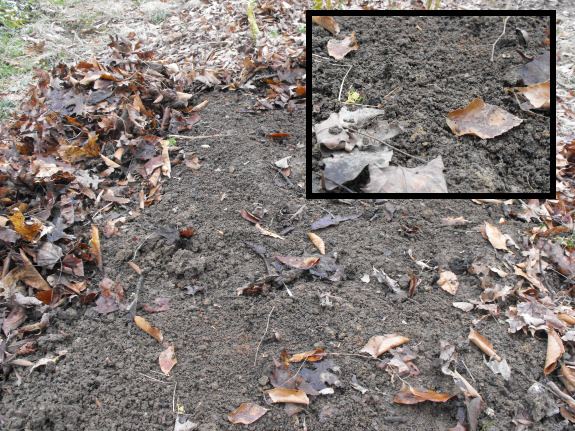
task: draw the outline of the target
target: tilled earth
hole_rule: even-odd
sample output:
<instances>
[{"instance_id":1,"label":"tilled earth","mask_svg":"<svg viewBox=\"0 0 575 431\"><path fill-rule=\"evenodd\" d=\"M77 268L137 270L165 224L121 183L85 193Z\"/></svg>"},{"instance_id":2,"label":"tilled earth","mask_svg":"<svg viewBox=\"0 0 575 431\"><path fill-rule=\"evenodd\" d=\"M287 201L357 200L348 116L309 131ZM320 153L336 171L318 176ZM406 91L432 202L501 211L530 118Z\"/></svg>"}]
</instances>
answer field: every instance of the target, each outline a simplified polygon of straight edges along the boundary
<instances>
[{"instance_id":1,"label":"tilled earth","mask_svg":"<svg viewBox=\"0 0 575 431\"><path fill-rule=\"evenodd\" d=\"M378 367L379 361L356 355L373 335L399 334L410 339L407 344L417 356L418 376L401 378L409 385L431 389L441 393L458 393L455 383L437 366L441 340L454 345L459 358L457 368L484 398L478 429L509 430L516 413L531 408L524 390L542 379L547 341L521 332L509 334L504 320L486 317L474 326L512 367L509 382L485 367L483 353L466 339L473 320L486 315L483 311L466 313L452 306L453 301L477 300L482 291L480 279L467 271L474 260L501 268L503 256L472 227L488 222L496 226L503 214L502 206L477 205L470 201L400 200L383 203L369 202L305 201L297 187L277 186L268 165L277 158L292 153L294 180L302 176L303 154L286 144L274 144L262 136L275 122L296 124L304 119L280 114L266 118L231 115L238 105L221 97L220 104L230 116L227 127L237 133L237 138L212 142L200 170L194 175L176 168L162 201L125 225L121 233L103 242L104 271L90 277L97 280L106 275L122 285L128 298L134 291L138 277L127 262L132 261L146 270L139 303L151 304L158 296L171 298L168 312L150 313L139 308L137 312L163 333L165 343L173 344L178 362L167 377L159 372L158 355L165 348L139 328L122 311L100 316L92 307L64 306L55 312L52 324L39 339L39 352L28 359L33 361L53 352L68 351L55 365L20 371L21 385L13 372L4 384L3 417L5 430L108 430L173 429L178 405L186 409L187 419L203 430L236 429L226 417L243 403L252 402L272 409L247 429L293 430L320 429L442 430L455 426L463 408L462 396L444 403L398 404L392 402L403 381ZM295 416L288 416L281 404L266 406L263 391L271 389L269 376L284 347L291 354L317 349L327 351L342 384L332 395L310 396L310 404ZM307 237L311 222L329 214L362 216L316 231L326 243L326 256L336 257L342 280L333 281L306 273L288 278L284 285L271 284L268 295L238 296L236 290L268 274L262 259L245 244L264 245L269 256L316 256L318 252ZM422 281L411 299L401 298L372 276L368 284L359 280L374 267L384 271L406 291L412 274ZM413 257L441 270L456 271L461 284L455 297L437 286L437 270L422 271L408 255L410 249ZM271 232L293 227L284 240L264 236L237 211L267 208L264 220ZM171 244L152 231L165 226L194 228L197 234ZM527 224L509 219L500 229L524 249ZM469 227L441 227L441 218L461 216L471 221ZM534 425L532 429L549 429L560 420L555 416ZM547 282L558 290L560 281L548 271ZM364 395L352 386L352 377L368 391ZM219 122L221 109L213 108L211 120ZM322 305L320 296L331 298L332 306ZM204 288L192 296L189 285ZM305 204L301 217L290 218ZM502 310L516 301L509 297ZM405 227L420 228L409 234ZM304 139L296 134L293 143ZM242 135L255 130L255 136Z\"/></svg>"}]
</instances>

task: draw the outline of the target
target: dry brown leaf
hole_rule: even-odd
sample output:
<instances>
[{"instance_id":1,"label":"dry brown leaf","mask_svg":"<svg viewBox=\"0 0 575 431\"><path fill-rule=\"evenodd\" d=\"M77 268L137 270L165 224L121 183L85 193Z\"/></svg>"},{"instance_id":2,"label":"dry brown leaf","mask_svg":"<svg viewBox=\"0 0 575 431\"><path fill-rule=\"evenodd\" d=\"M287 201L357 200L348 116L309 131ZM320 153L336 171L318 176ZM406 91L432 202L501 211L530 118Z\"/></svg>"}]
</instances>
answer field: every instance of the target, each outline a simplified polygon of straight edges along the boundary
<instances>
[{"instance_id":1,"label":"dry brown leaf","mask_svg":"<svg viewBox=\"0 0 575 431\"><path fill-rule=\"evenodd\" d=\"M441 394L425 388L411 388L406 390L404 389L396 393L394 400L395 403L411 405L426 401L439 402L445 402L458 395L452 394Z\"/></svg>"},{"instance_id":2,"label":"dry brown leaf","mask_svg":"<svg viewBox=\"0 0 575 431\"><path fill-rule=\"evenodd\" d=\"M492 225L485 221L485 232L489 240L494 248L503 250L510 251L507 247L506 243L508 239L500 232L498 228Z\"/></svg>"},{"instance_id":3,"label":"dry brown leaf","mask_svg":"<svg viewBox=\"0 0 575 431\"><path fill-rule=\"evenodd\" d=\"M169 149L170 141L166 140L161 140L159 141L162 147L162 165L161 170L163 175L169 178L171 177L171 167L169 155Z\"/></svg>"},{"instance_id":4,"label":"dry brown leaf","mask_svg":"<svg viewBox=\"0 0 575 431\"><path fill-rule=\"evenodd\" d=\"M456 295L459 285L457 277L453 272L449 271L442 271L439 278L438 283L440 287L453 295Z\"/></svg>"},{"instance_id":5,"label":"dry brown leaf","mask_svg":"<svg viewBox=\"0 0 575 431\"><path fill-rule=\"evenodd\" d=\"M192 171L194 171L200 168L201 166L199 162L199 158L198 158L197 154L190 153L186 153L185 156L184 162L188 168L192 169Z\"/></svg>"},{"instance_id":6,"label":"dry brown leaf","mask_svg":"<svg viewBox=\"0 0 575 431\"><path fill-rule=\"evenodd\" d=\"M447 188L443 172L444 167L442 157L438 156L427 164L414 168L410 168L391 166L380 168L370 164L369 167L370 181L365 188L365 193L447 193Z\"/></svg>"},{"instance_id":7,"label":"dry brown leaf","mask_svg":"<svg viewBox=\"0 0 575 431\"><path fill-rule=\"evenodd\" d=\"M305 392L300 390L290 389L277 388L271 390L265 391L270 397L273 403L284 402L288 403L305 404L309 404L309 400Z\"/></svg>"},{"instance_id":8,"label":"dry brown leaf","mask_svg":"<svg viewBox=\"0 0 575 431\"><path fill-rule=\"evenodd\" d=\"M514 266L516 276L517 275L519 275L523 277L528 280L531 284L537 288L542 292L547 293L548 291L546 287L542 284L542 282L535 278L527 274L520 268L516 266Z\"/></svg>"},{"instance_id":9,"label":"dry brown leaf","mask_svg":"<svg viewBox=\"0 0 575 431\"><path fill-rule=\"evenodd\" d=\"M133 262L128 262L129 266L130 265L140 276L142 272L140 267L136 264Z\"/></svg>"},{"instance_id":10,"label":"dry brown leaf","mask_svg":"<svg viewBox=\"0 0 575 431\"><path fill-rule=\"evenodd\" d=\"M137 326L146 332L154 338L159 342L162 343L163 339L163 335L162 335L161 331L156 328L151 326L145 319L139 316L134 316L134 320Z\"/></svg>"},{"instance_id":11,"label":"dry brown leaf","mask_svg":"<svg viewBox=\"0 0 575 431\"><path fill-rule=\"evenodd\" d=\"M470 328L470 333L468 339L476 345L485 353L489 356L494 358L498 361L502 360L496 353L491 342L490 342L484 337L472 328Z\"/></svg>"},{"instance_id":12,"label":"dry brown leaf","mask_svg":"<svg viewBox=\"0 0 575 431\"><path fill-rule=\"evenodd\" d=\"M351 35L347 37L340 41L333 39L329 39L327 47L329 55L337 59L343 59L350 51L359 49L355 39L355 31L353 31Z\"/></svg>"},{"instance_id":13,"label":"dry brown leaf","mask_svg":"<svg viewBox=\"0 0 575 431\"><path fill-rule=\"evenodd\" d=\"M321 258L315 257L292 257L274 256L274 258L284 264L294 268L306 270L312 268L318 264Z\"/></svg>"},{"instance_id":14,"label":"dry brown leaf","mask_svg":"<svg viewBox=\"0 0 575 431\"><path fill-rule=\"evenodd\" d=\"M177 362L177 357L176 359L173 345L171 345L160 353L159 360L160 367L163 373L167 376L172 368Z\"/></svg>"},{"instance_id":15,"label":"dry brown leaf","mask_svg":"<svg viewBox=\"0 0 575 431\"><path fill-rule=\"evenodd\" d=\"M370 339L360 352L365 352L371 355L375 358L379 356L383 353L406 342L411 341L407 338L396 334L388 334L383 336L375 336Z\"/></svg>"},{"instance_id":16,"label":"dry brown leaf","mask_svg":"<svg viewBox=\"0 0 575 431\"><path fill-rule=\"evenodd\" d=\"M313 233L307 233L308 237L310 238L312 242L320 252L323 256L325 253L325 245L323 239L317 235Z\"/></svg>"},{"instance_id":17,"label":"dry brown leaf","mask_svg":"<svg viewBox=\"0 0 575 431\"><path fill-rule=\"evenodd\" d=\"M310 351L298 354L293 355L289 360L289 362L299 362L305 359L305 360L309 362L313 362L318 361L322 359L327 355L323 350L319 349L318 349L314 351Z\"/></svg>"},{"instance_id":18,"label":"dry brown leaf","mask_svg":"<svg viewBox=\"0 0 575 431\"><path fill-rule=\"evenodd\" d=\"M14 230L19 234L25 239L30 242L34 241L42 231L43 226L42 222L34 217L31 217L29 221L25 221L24 215L17 209L12 216L7 216L10 220L14 226Z\"/></svg>"},{"instance_id":19,"label":"dry brown leaf","mask_svg":"<svg viewBox=\"0 0 575 431\"><path fill-rule=\"evenodd\" d=\"M526 87L518 87L517 90L521 91L529 101L533 108L550 108L550 82L545 82Z\"/></svg>"},{"instance_id":20,"label":"dry brown leaf","mask_svg":"<svg viewBox=\"0 0 575 431\"><path fill-rule=\"evenodd\" d=\"M333 18L325 16L313 16L311 21L321 26L332 33L334 35L336 35L340 30L338 25Z\"/></svg>"},{"instance_id":21,"label":"dry brown leaf","mask_svg":"<svg viewBox=\"0 0 575 431\"><path fill-rule=\"evenodd\" d=\"M228 420L235 424L250 424L254 422L264 415L268 411L270 410L253 403L243 403L237 410L232 413L228 415Z\"/></svg>"},{"instance_id":22,"label":"dry brown leaf","mask_svg":"<svg viewBox=\"0 0 575 431\"><path fill-rule=\"evenodd\" d=\"M460 136L468 134L474 135L484 139L492 138L502 134L522 123L523 120L494 105L487 104L483 101L479 99L475 99L464 109L456 110L449 113L446 118L447 124L456 135Z\"/></svg>"},{"instance_id":23,"label":"dry brown leaf","mask_svg":"<svg viewBox=\"0 0 575 431\"><path fill-rule=\"evenodd\" d=\"M559 373L560 380L561 380L570 394L575 394L575 372L565 364L561 364L561 369Z\"/></svg>"},{"instance_id":24,"label":"dry brown leaf","mask_svg":"<svg viewBox=\"0 0 575 431\"><path fill-rule=\"evenodd\" d=\"M508 276L509 274L500 269L496 267L489 267L489 269L493 272L497 274L501 277L504 278Z\"/></svg>"},{"instance_id":25,"label":"dry brown leaf","mask_svg":"<svg viewBox=\"0 0 575 431\"><path fill-rule=\"evenodd\" d=\"M266 236L268 236L279 239L284 240L286 239L283 237L267 229L261 227L259 223L256 223L255 226L258 231L262 234Z\"/></svg>"},{"instance_id":26,"label":"dry brown leaf","mask_svg":"<svg viewBox=\"0 0 575 431\"><path fill-rule=\"evenodd\" d=\"M259 218L252 214L248 211L244 209L243 209L239 211L240 215L245 219L255 224L259 223L261 221Z\"/></svg>"},{"instance_id":27,"label":"dry brown leaf","mask_svg":"<svg viewBox=\"0 0 575 431\"><path fill-rule=\"evenodd\" d=\"M453 218L452 217L442 218L442 225L447 226L458 226L465 225L469 223L469 220L466 220L462 215L461 217Z\"/></svg>"},{"instance_id":28,"label":"dry brown leaf","mask_svg":"<svg viewBox=\"0 0 575 431\"><path fill-rule=\"evenodd\" d=\"M90 253L94 260L100 269L102 269L102 259L100 245L99 235L99 231L96 226L92 224L91 227L91 232Z\"/></svg>"},{"instance_id":29,"label":"dry brown leaf","mask_svg":"<svg viewBox=\"0 0 575 431\"><path fill-rule=\"evenodd\" d=\"M547 375L554 371L558 361L562 356L565 352L564 346L560 336L557 333L551 326L549 326L548 337L548 341L547 352L544 370L544 374Z\"/></svg>"},{"instance_id":30,"label":"dry brown leaf","mask_svg":"<svg viewBox=\"0 0 575 431\"><path fill-rule=\"evenodd\" d=\"M566 313L559 313L557 317L562 321L567 324L571 325L575 325L575 316L570 315Z\"/></svg>"}]
</instances>

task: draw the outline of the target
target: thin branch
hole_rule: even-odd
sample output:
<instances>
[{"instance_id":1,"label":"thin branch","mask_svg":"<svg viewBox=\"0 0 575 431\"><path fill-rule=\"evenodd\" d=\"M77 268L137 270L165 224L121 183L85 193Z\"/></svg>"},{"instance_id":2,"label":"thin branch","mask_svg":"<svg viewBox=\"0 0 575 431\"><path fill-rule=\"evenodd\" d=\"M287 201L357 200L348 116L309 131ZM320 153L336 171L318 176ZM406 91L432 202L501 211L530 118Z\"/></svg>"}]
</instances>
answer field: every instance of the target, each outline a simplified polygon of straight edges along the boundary
<instances>
[{"instance_id":1,"label":"thin branch","mask_svg":"<svg viewBox=\"0 0 575 431\"><path fill-rule=\"evenodd\" d=\"M415 159L423 163L427 164L428 162L416 156L414 156L399 149L393 146L386 142L380 140L368 134L359 131L350 127L344 125L343 127L344 127L352 131L360 134L375 140L394 149L399 152L407 156Z\"/></svg>"},{"instance_id":2,"label":"thin branch","mask_svg":"<svg viewBox=\"0 0 575 431\"><path fill-rule=\"evenodd\" d=\"M506 23L509 18L509 16L505 18L504 22L504 26L503 31L500 36L499 36L495 42L492 47L492 51L491 62L493 62L494 52L495 47L500 38L505 34Z\"/></svg>"},{"instance_id":3,"label":"thin branch","mask_svg":"<svg viewBox=\"0 0 575 431\"><path fill-rule=\"evenodd\" d=\"M267 323L264 334L263 334L261 339L257 347L255 355L254 363L254 367L256 366L257 362L257 358L260 346L263 341L265 336L267 333L271 316L272 313L275 308L275 306L273 306L268 316ZM266 265L267 267L267 263L266 261Z\"/></svg>"},{"instance_id":4,"label":"thin branch","mask_svg":"<svg viewBox=\"0 0 575 431\"><path fill-rule=\"evenodd\" d=\"M343 79L340 88L340 93L339 91L338 101L341 102L341 94L344 83L346 78L350 71L353 66L354 65L351 65L348 70Z\"/></svg>"}]
</instances>

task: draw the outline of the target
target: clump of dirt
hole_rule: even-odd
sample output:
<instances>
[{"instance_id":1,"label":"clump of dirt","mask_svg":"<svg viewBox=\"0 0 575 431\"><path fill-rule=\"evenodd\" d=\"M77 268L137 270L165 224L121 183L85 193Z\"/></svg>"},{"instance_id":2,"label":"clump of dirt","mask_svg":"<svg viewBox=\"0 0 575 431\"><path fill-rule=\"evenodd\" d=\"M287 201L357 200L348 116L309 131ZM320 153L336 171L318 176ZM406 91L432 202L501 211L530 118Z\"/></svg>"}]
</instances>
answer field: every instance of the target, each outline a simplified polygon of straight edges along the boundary
<instances>
[{"instance_id":1,"label":"clump of dirt","mask_svg":"<svg viewBox=\"0 0 575 431\"><path fill-rule=\"evenodd\" d=\"M528 56L537 57L550 49L541 43L546 38L545 31L549 26L549 18L544 16L528 17L511 17L507 23L505 35L497 42L493 63L491 59L492 46L503 31L503 17L339 17L335 19L341 28L340 39L354 31L359 50L350 52L342 61L327 59L327 44L334 36L318 24L313 26L312 51L313 106L312 125L317 125L343 106L337 101L344 74L353 66L345 81L341 98L345 101L350 88L365 95L363 104L379 106L385 111L384 119L391 123L397 122L406 132L389 140L390 144L408 154L428 160L441 156L445 167L445 177L449 193L500 192L550 193L550 126L548 114L536 115L521 111L514 96L506 88L519 86L519 77L515 72L525 64L515 49L521 49ZM451 111L465 108L475 97L497 106L524 120L520 126L492 139L482 139L476 136L456 136L446 124L445 117ZM312 193L322 193L320 180L325 156L317 146L314 135L312 157ZM395 150L392 163L406 167L419 166L420 162ZM530 36L531 42L527 49L520 48L516 39L515 28L524 29ZM360 193L365 183L357 181L347 185Z\"/></svg>"}]
</instances>

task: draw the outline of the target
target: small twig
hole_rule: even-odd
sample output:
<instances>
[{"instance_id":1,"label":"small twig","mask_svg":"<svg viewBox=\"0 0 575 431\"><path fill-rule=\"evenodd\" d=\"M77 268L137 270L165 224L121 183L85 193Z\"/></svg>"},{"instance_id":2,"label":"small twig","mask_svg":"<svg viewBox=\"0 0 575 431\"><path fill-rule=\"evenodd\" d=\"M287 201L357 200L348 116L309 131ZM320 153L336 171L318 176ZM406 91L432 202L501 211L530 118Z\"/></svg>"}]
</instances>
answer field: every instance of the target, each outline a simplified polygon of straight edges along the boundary
<instances>
[{"instance_id":1,"label":"small twig","mask_svg":"<svg viewBox=\"0 0 575 431\"><path fill-rule=\"evenodd\" d=\"M462 362L466 369L469 374L474 382L476 382L476 380L471 372L463 360L460 362Z\"/></svg>"},{"instance_id":2,"label":"small twig","mask_svg":"<svg viewBox=\"0 0 575 431\"><path fill-rule=\"evenodd\" d=\"M157 382L164 383L169 383L171 382L162 381L147 375L146 375L142 373L138 373L142 376L155 381Z\"/></svg>"},{"instance_id":3,"label":"small twig","mask_svg":"<svg viewBox=\"0 0 575 431\"><path fill-rule=\"evenodd\" d=\"M504 26L503 31L499 37L497 39L493 45L492 50L491 62L493 62L494 52L495 47L500 38L505 34L506 23L509 18L509 16L505 18L504 22Z\"/></svg>"},{"instance_id":4,"label":"small twig","mask_svg":"<svg viewBox=\"0 0 575 431\"><path fill-rule=\"evenodd\" d=\"M281 169L277 168L275 168L277 172L278 173L282 175L284 179L288 184L289 186L293 186L293 183Z\"/></svg>"},{"instance_id":5,"label":"small twig","mask_svg":"<svg viewBox=\"0 0 575 431\"><path fill-rule=\"evenodd\" d=\"M511 90L515 97L519 107L521 111L527 112L533 115L539 116L545 118L546 118L546 116L541 114L536 113L530 110L526 109L522 107L520 102L518 98L516 93L515 93L514 89L511 89Z\"/></svg>"},{"instance_id":6,"label":"small twig","mask_svg":"<svg viewBox=\"0 0 575 431\"><path fill-rule=\"evenodd\" d=\"M556 384L552 382L548 382L546 385L548 389L550 389L555 395L568 404L571 409L575 409L575 399L561 391L557 386Z\"/></svg>"},{"instance_id":7,"label":"small twig","mask_svg":"<svg viewBox=\"0 0 575 431\"><path fill-rule=\"evenodd\" d=\"M399 86L397 87L385 96L384 99L388 98L389 96L399 88L402 86Z\"/></svg>"},{"instance_id":8,"label":"small twig","mask_svg":"<svg viewBox=\"0 0 575 431\"><path fill-rule=\"evenodd\" d=\"M260 346L263 341L265 336L267 333L271 316L272 313L275 308L275 306L273 306L268 316L267 323L264 333L257 347L255 355L254 363L254 367L256 366L257 362L257 358Z\"/></svg>"},{"instance_id":9,"label":"small twig","mask_svg":"<svg viewBox=\"0 0 575 431\"><path fill-rule=\"evenodd\" d=\"M332 59L320 56L321 55L312 54L312 56L317 57L323 60L330 61L331 63L331 65L341 67L347 67L347 65L342 64L334 63Z\"/></svg>"},{"instance_id":10,"label":"small twig","mask_svg":"<svg viewBox=\"0 0 575 431\"><path fill-rule=\"evenodd\" d=\"M133 258L130 261L130 262L134 260L138 251L143 245L147 239L151 237L153 234L153 233L146 236L146 237L139 246L135 249Z\"/></svg>"},{"instance_id":11,"label":"small twig","mask_svg":"<svg viewBox=\"0 0 575 431\"><path fill-rule=\"evenodd\" d=\"M176 412L175 407L175 396L177 384L177 379L175 382L173 394L173 410L174 414Z\"/></svg>"},{"instance_id":12,"label":"small twig","mask_svg":"<svg viewBox=\"0 0 575 431\"><path fill-rule=\"evenodd\" d=\"M386 142L380 140L368 134L359 131L344 125L343 127L344 127L352 131L360 134L375 140L394 149L399 152L407 156L415 159L423 163L427 164L428 162L416 156L414 156L399 149L393 146Z\"/></svg>"},{"instance_id":13,"label":"small twig","mask_svg":"<svg viewBox=\"0 0 575 431\"><path fill-rule=\"evenodd\" d=\"M136 313L138 302L140 290L143 284L144 275L144 271L142 271L136 286L136 290L135 292L134 299L128 308L129 314L131 319L134 319Z\"/></svg>"},{"instance_id":14,"label":"small twig","mask_svg":"<svg viewBox=\"0 0 575 431\"><path fill-rule=\"evenodd\" d=\"M351 65L348 70L343 79L340 88L340 93L339 91L338 101L341 102L341 94L344 83L347 76L353 66L354 65Z\"/></svg>"}]
</instances>

